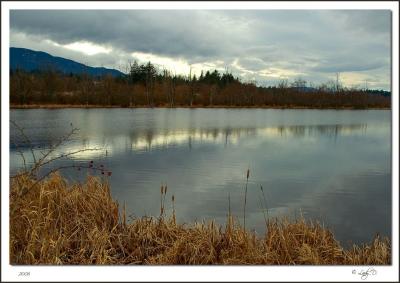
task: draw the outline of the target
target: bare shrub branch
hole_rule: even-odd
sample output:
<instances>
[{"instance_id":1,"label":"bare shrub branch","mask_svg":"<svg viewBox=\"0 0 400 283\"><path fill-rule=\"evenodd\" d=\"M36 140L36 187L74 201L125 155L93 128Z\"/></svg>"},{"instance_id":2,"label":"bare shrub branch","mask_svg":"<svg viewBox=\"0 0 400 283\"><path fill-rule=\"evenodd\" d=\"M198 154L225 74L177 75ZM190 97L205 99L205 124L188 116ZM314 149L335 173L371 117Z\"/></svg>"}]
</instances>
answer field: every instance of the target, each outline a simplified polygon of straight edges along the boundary
<instances>
[{"instance_id":1,"label":"bare shrub branch","mask_svg":"<svg viewBox=\"0 0 400 283\"><path fill-rule=\"evenodd\" d=\"M70 141L72 137L78 133L79 129L73 127L72 123L70 124L71 128L69 132L59 138L55 144L51 145L49 149L39 152L43 155L39 158L36 157L33 145L23 128L18 125L15 121L10 120L10 121L18 131L25 141L26 142L33 159L33 163L29 168L27 165L26 159L24 154L20 148L20 146L16 141L11 141L14 145L18 153L21 157L23 161L23 171L11 176L12 179L17 179L22 176L26 176L36 180L29 188L26 192L48 176L63 169L72 168L77 168L79 169L84 168L91 169L96 171L106 172L110 174L104 167L97 167L92 164L88 165L64 165L55 167L46 172L40 177L38 177L39 172L44 169L44 166L53 163L58 160L63 159L68 159L79 153L90 151L96 151L104 149L102 148L86 148L64 153L57 153L60 147Z\"/></svg>"}]
</instances>

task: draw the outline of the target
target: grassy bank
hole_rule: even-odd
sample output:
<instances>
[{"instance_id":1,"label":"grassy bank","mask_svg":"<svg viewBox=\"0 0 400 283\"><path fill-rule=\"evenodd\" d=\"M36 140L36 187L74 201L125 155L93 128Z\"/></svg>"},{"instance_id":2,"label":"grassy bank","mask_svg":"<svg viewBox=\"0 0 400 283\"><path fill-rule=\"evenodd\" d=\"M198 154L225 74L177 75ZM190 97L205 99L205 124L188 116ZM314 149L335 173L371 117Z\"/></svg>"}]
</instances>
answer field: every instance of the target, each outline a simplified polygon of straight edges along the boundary
<instances>
[{"instance_id":1,"label":"grassy bank","mask_svg":"<svg viewBox=\"0 0 400 283\"><path fill-rule=\"evenodd\" d=\"M69 185L60 175L55 174L33 186L36 182L23 175L11 180L10 199L10 264L237 264L265 264L269 265L306 264L324 264L373 265L391 264L391 248L388 239L375 238L369 245L355 246L347 250L341 247L331 232L315 223L310 223L302 219L292 222L284 220L272 220L267 223L267 233L262 238L240 227L231 216L227 218L227 224L222 227L212 221L203 223L179 224L175 222L175 216L155 218L143 217L128 222L124 213L120 214L118 203L112 199L108 183L95 177L89 177L85 183Z\"/></svg>"},{"instance_id":2,"label":"grassy bank","mask_svg":"<svg viewBox=\"0 0 400 283\"><path fill-rule=\"evenodd\" d=\"M219 105L196 105L190 106L184 105L180 106L178 105L173 108L197 108L216 109L220 108L237 109L322 109L349 110L390 110L390 107L372 107L362 108L345 106L337 107L306 107L293 105L279 106L268 105L246 106ZM76 108L90 109L93 108L133 108L172 108L168 105L158 105L153 107L145 106L138 106L126 107L106 105L91 105L69 104L11 104L9 109L53 109Z\"/></svg>"}]
</instances>

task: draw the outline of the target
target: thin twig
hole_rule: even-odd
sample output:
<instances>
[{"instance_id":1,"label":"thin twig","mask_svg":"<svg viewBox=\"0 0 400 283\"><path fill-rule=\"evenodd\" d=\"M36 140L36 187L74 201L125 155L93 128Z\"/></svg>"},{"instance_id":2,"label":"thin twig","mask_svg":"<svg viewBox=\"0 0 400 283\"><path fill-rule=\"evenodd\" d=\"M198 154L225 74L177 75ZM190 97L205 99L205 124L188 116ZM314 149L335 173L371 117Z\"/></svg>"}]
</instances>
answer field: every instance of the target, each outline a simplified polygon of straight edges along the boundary
<instances>
[{"instance_id":1,"label":"thin twig","mask_svg":"<svg viewBox=\"0 0 400 283\"><path fill-rule=\"evenodd\" d=\"M36 157L34 153L32 144L30 140L27 136L24 131L15 121L11 120L10 119L10 123L14 125L20 133L27 143L29 147L30 151L31 152L34 163L36 163Z\"/></svg>"},{"instance_id":2,"label":"thin twig","mask_svg":"<svg viewBox=\"0 0 400 283\"><path fill-rule=\"evenodd\" d=\"M262 192L263 197L266 210L268 219L269 219L269 211L266 196L265 198L265 193L263 189L262 185L260 185L260 188Z\"/></svg>"},{"instance_id":3,"label":"thin twig","mask_svg":"<svg viewBox=\"0 0 400 283\"><path fill-rule=\"evenodd\" d=\"M14 145L15 146L17 151L21 157L23 161L24 169L24 171L27 171L26 162L25 156L24 155L20 149L20 147L13 141L11 141Z\"/></svg>"},{"instance_id":4,"label":"thin twig","mask_svg":"<svg viewBox=\"0 0 400 283\"><path fill-rule=\"evenodd\" d=\"M267 222L267 219L265 212L265 209L264 209L261 197L259 197L259 204L263 213L264 220L267 227L268 220Z\"/></svg>"},{"instance_id":5,"label":"thin twig","mask_svg":"<svg viewBox=\"0 0 400 283\"><path fill-rule=\"evenodd\" d=\"M31 171L33 173L35 173L39 167L44 166L43 161L60 146L66 141L73 135L80 130L77 128L72 128L70 132L69 132L65 135L59 139L59 140L55 145L51 146L51 148L37 161ZM50 162L46 162L46 164L51 162L51 159Z\"/></svg>"},{"instance_id":6,"label":"thin twig","mask_svg":"<svg viewBox=\"0 0 400 283\"><path fill-rule=\"evenodd\" d=\"M91 148L87 149L83 149L72 152L66 153L67 154L62 154L59 156L51 159L45 162L41 163L41 166L43 166L56 160L64 158L68 158L70 156L81 152L92 151L101 150L101 148Z\"/></svg>"},{"instance_id":7,"label":"thin twig","mask_svg":"<svg viewBox=\"0 0 400 283\"><path fill-rule=\"evenodd\" d=\"M68 165L64 165L66 166L61 166L52 169L41 177L37 179L35 183L31 186L30 186L29 190L33 188L35 186L41 181L51 174L63 169L74 168L80 168L91 169L104 172L105 171L104 168L100 167L82 166Z\"/></svg>"}]
</instances>

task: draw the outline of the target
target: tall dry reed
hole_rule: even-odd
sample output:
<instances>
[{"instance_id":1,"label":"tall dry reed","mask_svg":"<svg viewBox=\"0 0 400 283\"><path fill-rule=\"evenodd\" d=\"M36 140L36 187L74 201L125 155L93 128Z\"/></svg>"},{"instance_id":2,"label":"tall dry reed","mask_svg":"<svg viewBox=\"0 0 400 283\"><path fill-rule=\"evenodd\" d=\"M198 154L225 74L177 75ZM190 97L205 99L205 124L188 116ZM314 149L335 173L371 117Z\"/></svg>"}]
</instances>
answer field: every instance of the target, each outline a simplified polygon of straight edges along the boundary
<instances>
[{"instance_id":1,"label":"tall dry reed","mask_svg":"<svg viewBox=\"0 0 400 283\"><path fill-rule=\"evenodd\" d=\"M37 186L31 186L35 181L24 175L11 180L10 201L10 260L11 264L189 264L252 264L275 265L304 264L312 265L321 264L359 264L366 265L391 263L391 245L387 239L375 238L371 243L346 249L341 247L331 232L317 224L300 219L290 222L286 220L268 220L266 234L262 237L243 229L230 214L225 226L216 225L214 221L188 224L177 224L174 218L162 217L157 218L147 217L138 218L127 222L124 208L120 216L118 203L112 199L109 186L106 180L89 176L84 184L68 184L59 174L54 174L40 182ZM167 188L162 188L162 195L166 194ZM166 201L162 198L162 208ZM29 188L28 192L20 193Z\"/></svg>"}]
</instances>

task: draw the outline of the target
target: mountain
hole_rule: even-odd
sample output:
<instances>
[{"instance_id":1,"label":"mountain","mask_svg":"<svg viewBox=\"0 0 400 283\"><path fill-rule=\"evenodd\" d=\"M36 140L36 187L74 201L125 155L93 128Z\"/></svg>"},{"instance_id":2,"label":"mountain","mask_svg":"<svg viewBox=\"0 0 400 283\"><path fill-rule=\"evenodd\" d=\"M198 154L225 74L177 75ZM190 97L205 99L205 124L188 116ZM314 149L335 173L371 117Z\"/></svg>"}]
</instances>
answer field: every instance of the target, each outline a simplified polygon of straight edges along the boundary
<instances>
[{"instance_id":1,"label":"mountain","mask_svg":"<svg viewBox=\"0 0 400 283\"><path fill-rule=\"evenodd\" d=\"M92 76L102 76L108 74L110 74L115 77L121 76L124 74L119 71L114 69L110 69L102 67L90 67L72 60L60 57L56 57L44 52L40 51L36 51L28 49L11 47L10 50L10 69L12 70L21 69L27 71L38 71L42 70L51 69L67 74L79 74L86 73Z\"/></svg>"}]
</instances>

